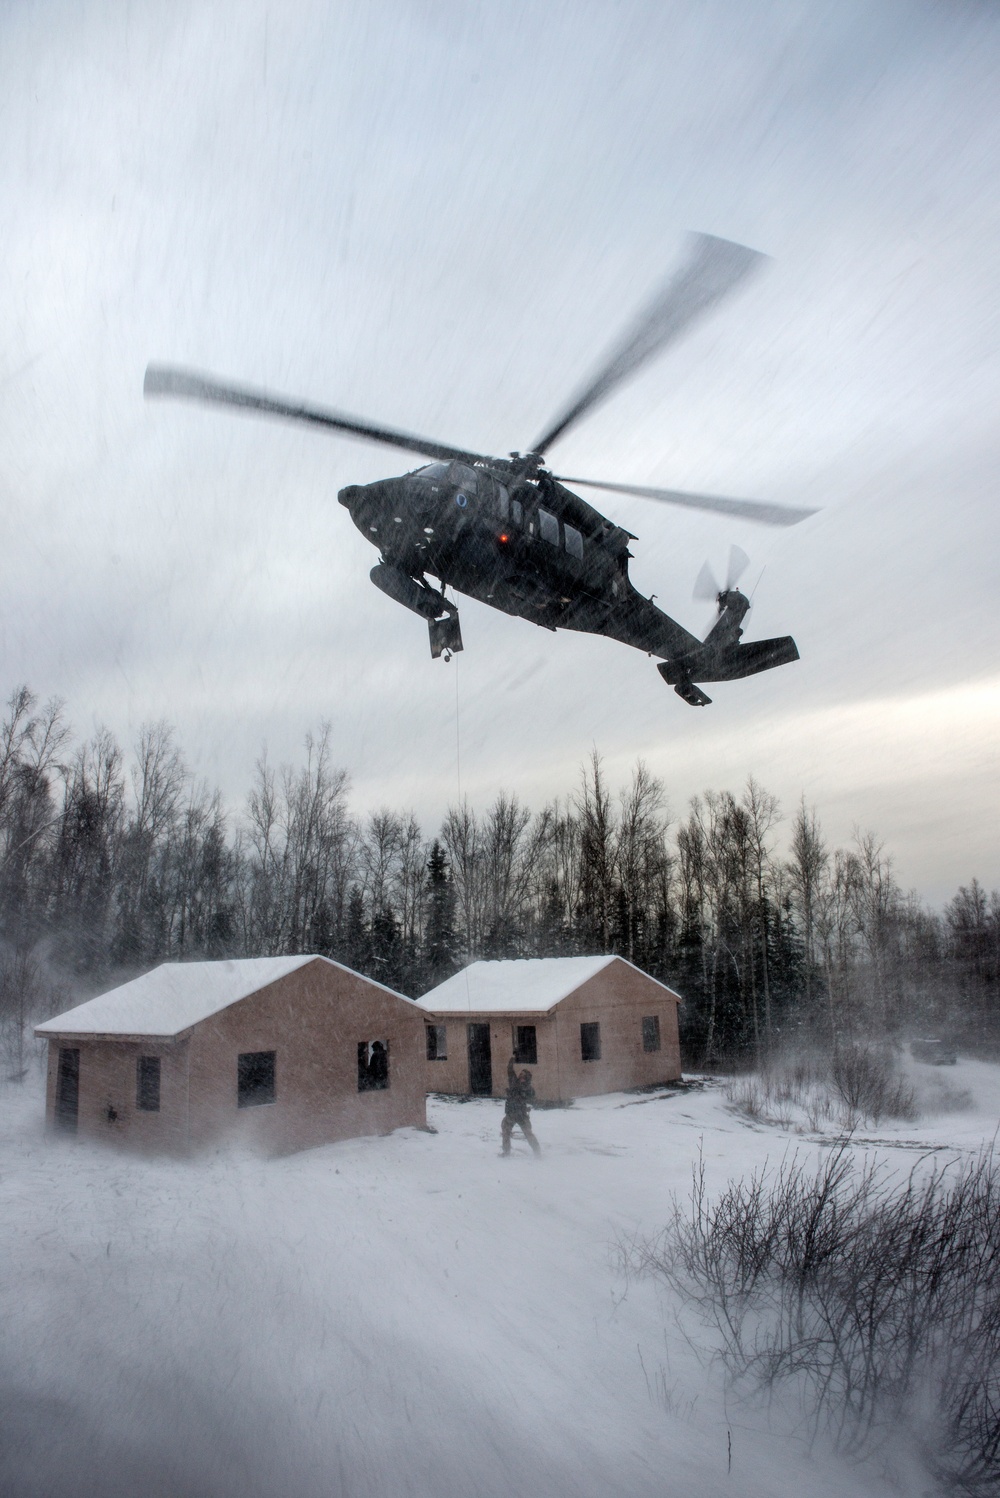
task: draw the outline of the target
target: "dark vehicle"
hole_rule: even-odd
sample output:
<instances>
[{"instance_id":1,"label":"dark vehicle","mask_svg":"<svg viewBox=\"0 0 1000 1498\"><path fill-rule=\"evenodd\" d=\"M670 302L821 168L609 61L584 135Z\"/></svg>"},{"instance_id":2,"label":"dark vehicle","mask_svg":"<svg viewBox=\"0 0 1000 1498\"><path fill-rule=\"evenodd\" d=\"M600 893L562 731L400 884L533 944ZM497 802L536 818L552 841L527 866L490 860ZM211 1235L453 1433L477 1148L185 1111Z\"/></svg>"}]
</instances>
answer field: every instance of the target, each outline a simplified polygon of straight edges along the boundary
<instances>
[{"instance_id":1,"label":"dark vehicle","mask_svg":"<svg viewBox=\"0 0 1000 1498\"><path fill-rule=\"evenodd\" d=\"M919 1038L910 1042L910 1051L914 1060L925 1064L942 1065L953 1065L957 1063L957 1055L954 1045L947 1041L937 1038Z\"/></svg>"},{"instance_id":2,"label":"dark vehicle","mask_svg":"<svg viewBox=\"0 0 1000 1498\"><path fill-rule=\"evenodd\" d=\"M764 257L740 244L698 235L688 265L660 292L590 380L527 453L492 458L186 370L150 364L143 384L146 395L172 395L225 404L341 431L421 454L433 461L405 475L340 490L339 499L360 531L381 553L370 579L387 595L428 621L432 658L463 649L457 606L443 593L446 586L541 627L589 632L619 640L660 658L660 675L690 705L707 705L711 700L696 683L738 679L799 659L791 636L741 644L742 623L751 603L735 586L740 571L732 561L726 585L708 584L719 614L706 639L700 640L634 588L628 576L629 541L636 539L566 487L583 485L775 525L793 525L815 511L751 501L585 479L561 479L544 467L544 452L578 420L742 280Z\"/></svg>"}]
</instances>

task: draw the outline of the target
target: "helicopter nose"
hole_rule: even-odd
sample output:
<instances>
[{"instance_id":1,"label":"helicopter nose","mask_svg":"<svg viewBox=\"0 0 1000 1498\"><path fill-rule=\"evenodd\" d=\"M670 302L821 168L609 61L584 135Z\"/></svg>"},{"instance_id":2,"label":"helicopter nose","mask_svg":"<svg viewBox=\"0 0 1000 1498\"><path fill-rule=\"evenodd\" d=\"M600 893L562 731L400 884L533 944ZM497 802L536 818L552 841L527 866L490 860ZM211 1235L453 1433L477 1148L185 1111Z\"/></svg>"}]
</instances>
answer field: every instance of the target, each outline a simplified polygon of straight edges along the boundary
<instances>
[{"instance_id":1,"label":"helicopter nose","mask_svg":"<svg viewBox=\"0 0 1000 1498\"><path fill-rule=\"evenodd\" d=\"M365 485L352 485L339 490L338 501L350 510L360 507L375 510L383 510L395 507L404 502L406 492L404 479L388 479L378 481Z\"/></svg>"}]
</instances>

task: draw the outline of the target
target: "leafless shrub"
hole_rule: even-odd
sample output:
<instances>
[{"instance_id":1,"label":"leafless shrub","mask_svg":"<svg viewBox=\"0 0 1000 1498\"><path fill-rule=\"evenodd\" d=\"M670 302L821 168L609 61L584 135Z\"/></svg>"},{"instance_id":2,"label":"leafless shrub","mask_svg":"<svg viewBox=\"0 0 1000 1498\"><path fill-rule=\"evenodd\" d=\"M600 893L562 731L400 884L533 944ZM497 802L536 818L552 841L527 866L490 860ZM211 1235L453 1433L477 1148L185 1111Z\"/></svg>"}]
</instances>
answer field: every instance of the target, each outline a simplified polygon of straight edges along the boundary
<instances>
[{"instance_id":1,"label":"leafless shrub","mask_svg":"<svg viewBox=\"0 0 1000 1498\"><path fill-rule=\"evenodd\" d=\"M754 1075L750 1075L731 1080L725 1084L724 1094L728 1102L739 1112L749 1118L756 1120L764 1117L765 1092L759 1078Z\"/></svg>"},{"instance_id":2,"label":"leafless shrub","mask_svg":"<svg viewBox=\"0 0 1000 1498\"><path fill-rule=\"evenodd\" d=\"M819 1130L828 1125L850 1130L861 1124L876 1124L886 1118L913 1121L920 1113L914 1089L899 1068L896 1056L889 1048L872 1045L841 1047L832 1058L791 1056L774 1061L766 1070L732 1079L724 1089L732 1109L756 1122Z\"/></svg>"},{"instance_id":3,"label":"leafless shrub","mask_svg":"<svg viewBox=\"0 0 1000 1498\"><path fill-rule=\"evenodd\" d=\"M837 1122L837 1111L834 1101L826 1090L813 1091L805 1105L806 1116L809 1129L814 1133L823 1131L830 1125Z\"/></svg>"},{"instance_id":4,"label":"leafless shrub","mask_svg":"<svg viewBox=\"0 0 1000 1498\"><path fill-rule=\"evenodd\" d=\"M872 1163L856 1169L851 1155L841 1147L813 1171L794 1156L777 1168L731 1184L716 1200L709 1200L700 1163L688 1207L676 1203L674 1219L660 1236L628 1249L628 1265L664 1278L695 1306L719 1332L721 1353L729 1373L767 1391L792 1383L804 1397L813 1430L828 1429L842 1447L858 1455L886 1445L902 1427L911 1430L932 1473L950 1490L982 1498L1000 1485L1000 1167L990 1151L967 1165L945 1167L896 1182Z\"/></svg>"},{"instance_id":5,"label":"leafless shrub","mask_svg":"<svg viewBox=\"0 0 1000 1498\"><path fill-rule=\"evenodd\" d=\"M836 1092L853 1117L876 1123L885 1118L913 1121L918 1113L915 1096L911 1086L899 1072L892 1054L883 1048L865 1045L853 1045L839 1048L832 1061L831 1076Z\"/></svg>"},{"instance_id":6,"label":"leafless shrub","mask_svg":"<svg viewBox=\"0 0 1000 1498\"><path fill-rule=\"evenodd\" d=\"M725 1096L733 1108L744 1117L753 1121L791 1127L793 1120L788 1104L798 1101L797 1095L786 1087L775 1087L770 1077L752 1074L730 1080L725 1087Z\"/></svg>"}]
</instances>

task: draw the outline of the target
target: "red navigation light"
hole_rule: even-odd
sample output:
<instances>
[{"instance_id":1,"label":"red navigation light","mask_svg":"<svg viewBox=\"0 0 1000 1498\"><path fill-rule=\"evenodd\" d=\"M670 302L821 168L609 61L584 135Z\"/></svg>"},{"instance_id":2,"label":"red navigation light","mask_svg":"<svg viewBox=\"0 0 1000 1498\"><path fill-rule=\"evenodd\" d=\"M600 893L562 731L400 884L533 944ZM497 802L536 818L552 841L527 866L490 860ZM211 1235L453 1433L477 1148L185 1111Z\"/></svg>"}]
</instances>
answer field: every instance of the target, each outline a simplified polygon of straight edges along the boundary
<instances>
[{"instance_id":1,"label":"red navigation light","mask_svg":"<svg viewBox=\"0 0 1000 1498\"><path fill-rule=\"evenodd\" d=\"M509 539L508 533L499 533L499 539L501 543L507 543Z\"/></svg>"}]
</instances>

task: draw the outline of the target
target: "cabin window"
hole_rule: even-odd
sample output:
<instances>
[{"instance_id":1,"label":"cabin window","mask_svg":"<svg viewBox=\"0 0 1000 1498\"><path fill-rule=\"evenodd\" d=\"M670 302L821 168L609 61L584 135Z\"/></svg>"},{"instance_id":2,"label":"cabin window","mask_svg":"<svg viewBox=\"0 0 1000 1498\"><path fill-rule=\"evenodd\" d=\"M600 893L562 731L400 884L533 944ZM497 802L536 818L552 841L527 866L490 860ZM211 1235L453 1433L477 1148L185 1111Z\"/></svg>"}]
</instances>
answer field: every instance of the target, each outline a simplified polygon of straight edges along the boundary
<instances>
[{"instance_id":1,"label":"cabin window","mask_svg":"<svg viewBox=\"0 0 1000 1498\"><path fill-rule=\"evenodd\" d=\"M537 1042L536 1027L532 1025L520 1025L515 1028L515 1045L514 1058L516 1063L533 1065L537 1065Z\"/></svg>"},{"instance_id":2,"label":"cabin window","mask_svg":"<svg viewBox=\"0 0 1000 1498\"><path fill-rule=\"evenodd\" d=\"M276 1095L275 1081L276 1069L276 1051L241 1053L238 1057L238 1107L242 1108L274 1103Z\"/></svg>"},{"instance_id":3,"label":"cabin window","mask_svg":"<svg viewBox=\"0 0 1000 1498\"><path fill-rule=\"evenodd\" d=\"M559 547L559 523L557 517L542 509L538 509L538 516L541 539L554 546Z\"/></svg>"},{"instance_id":4,"label":"cabin window","mask_svg":"<svg viewBox=\"0 0 1000 1498\"><path fill-rule=\"evenodd\" d=\"M642 1032L643 1048L645 1052L658 1052L661 1048L659 1016L649 1016L642 1019Z\"/></svg>"},{"instance_id":5,"label":"cabin window","mask_svg":"<svg viewBox=\"0 0 1000 1498\"><path fill-rule=\"evenodd\" d=\"M582 533L568 525L564 525L565 549L568 554L579 560L583 560L584 553Z\"/></svg>"},{"instance_id":6,"label":"cabin window","mask_svg":"<svg viewBox=\"0 0 1000 1498\"><path fill-rule=\"evenodd\" d=\"M510 515L510 500L508 491L504 486L498 483L496 487L497 491L497 502L499 514L502 519L507 520Z\"/></svg>"},{"instance_id":7,"label":"cabin window","mask_svg":"<svg viewBox=\"0 0 1000 1498\"><path fill-rule=\"evenodd\" d=\"M161 1062L159 1056L139 1056L137 1060L136 1093L136 1106L139 1111L158 1112L160 1107Z\"/></svg>"},{"instance_id":8,"label":"cabin window","mask_svg":"<svg viewBox=\"0 0 1000 1498\"><path fill-rule=\"evenodd\" d=\"M389 1089L389 1049L387 1040L378 1039L371 1041L358 1042L357 1051L358 1077L358 1091L363 1092Z\"/></svg>"},{"instance_id":9,"label":"cabin window","mask_svg":"<svg viewBox=\"0 0 1000 1498\"><path fill-rule=\"evenodd\" d=\"M514 525L519 529L523 528L523 508L521 502L517 500L512 500L512 512L511 517Z\"/></svg>"},{"instance_id":10,"label":"cabin window","mask_svg":"<svg viewBox=\"0 0 1000 1498\"><path fill-rule=\"evenodd\" d=\"M442 1025L425 1025L426 1037L426 1059L430 1061L447 1059L447 1027Z\"/></svg>"},{"instance_id":11,"label":"cabin window","mask_svg":"<svg viewBox=\"0 0 1000 1498\"><path fill-rule=\"evenodd\" d=\"M600 1026L599 1022L581 1023L581 1057L583 1061L599 1061L601 1057L601 1045Z\"/></svg>"}]
</instances>

